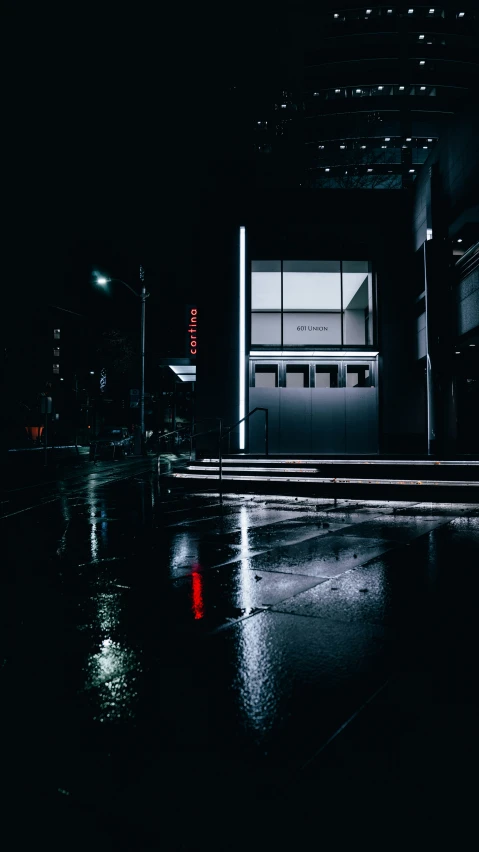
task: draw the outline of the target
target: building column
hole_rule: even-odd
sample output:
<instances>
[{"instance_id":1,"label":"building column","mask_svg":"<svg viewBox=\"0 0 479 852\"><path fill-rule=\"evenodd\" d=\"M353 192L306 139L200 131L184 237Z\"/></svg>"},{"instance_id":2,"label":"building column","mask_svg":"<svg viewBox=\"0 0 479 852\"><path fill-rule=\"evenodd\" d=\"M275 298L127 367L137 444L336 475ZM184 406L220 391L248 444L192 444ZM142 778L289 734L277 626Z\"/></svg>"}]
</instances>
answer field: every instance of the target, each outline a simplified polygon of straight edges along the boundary
<instances>
[{"instance_id":1,"label":"building column","mask_svg":"<svg viewBox=\"0 0 479 852\"><path fill-rule=\"evenodd\" d=\"M449 250L448 242L443 238L433 239L425 242L423 246L424 258L424 281L426 297L427 352L426 361L427 379L428 455L443 456L454 454L456 450L456 399L454 391L454 367L453 363L454 329L454 316Z\"/></svg>"}]
</instances>

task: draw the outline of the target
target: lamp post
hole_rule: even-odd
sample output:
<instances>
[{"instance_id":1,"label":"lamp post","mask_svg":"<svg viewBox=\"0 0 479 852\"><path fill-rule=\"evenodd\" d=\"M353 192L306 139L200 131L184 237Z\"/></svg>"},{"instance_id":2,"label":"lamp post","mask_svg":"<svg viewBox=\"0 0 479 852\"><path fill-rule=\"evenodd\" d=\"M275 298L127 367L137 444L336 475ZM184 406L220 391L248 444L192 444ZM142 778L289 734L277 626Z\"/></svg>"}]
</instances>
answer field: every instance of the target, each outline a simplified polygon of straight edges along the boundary
<instances>
[{"instance_id":1,"label":"lamp post","mask_svg":"<svg viewBox=\"0 0 479 852\"><path fill-rule=\"evenodd\" d=\"M136 297L141 299L141 380L140 403L140 423L141 435L144 442L145 435L145 340L146 300L150 294L146 290L144 278L144 269L140 264L139 273L141 288L140 293L133 288L122 279L114 278L109 278L102 276L97 276L97 285L104 286L113 281L118 281L128 288Z\"/></svg>"},{"instance_id":2,"label":"lamp post","mask_svg":"<svg viewBox=\"0 0 479 852\"><path fill-rule=\"evenodd\" d=\"M140 403L140 410L141 432L143 442L143 446L146 446L145 439L145 418L144 414L145 404L145 316L146 300L147 296L144 279L144 268L140 265L141 299L141 380Z\"/></svg>"}]
</instances>

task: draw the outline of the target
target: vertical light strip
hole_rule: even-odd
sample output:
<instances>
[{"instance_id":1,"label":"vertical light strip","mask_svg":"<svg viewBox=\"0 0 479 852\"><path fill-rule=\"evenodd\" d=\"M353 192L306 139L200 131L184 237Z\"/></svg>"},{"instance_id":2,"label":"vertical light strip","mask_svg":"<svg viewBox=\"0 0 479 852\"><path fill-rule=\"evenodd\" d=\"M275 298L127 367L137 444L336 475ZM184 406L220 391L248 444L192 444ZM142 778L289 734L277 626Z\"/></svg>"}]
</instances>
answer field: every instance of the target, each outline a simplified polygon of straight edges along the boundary
<instances>
[{"instance_id":1,"label":"vertical light strip","mask_svg":"<svg viewBox=\"0 0 479 852\"><path fill-rule=\"evenodd\" d=\"M425 327L426 349L426 386L427 408L427 454L431 456L431 434L433 433L434 423L433 390L431 370L431 364L429 348L428 319L428 285L427 264L426 245L424 241L423 246L423 265L424 283L426 324Z\"/></svg>"},{"instance_id":2,"label":"vertical light strip","mask_svg":"<svg viewBox=\"0 0 479 852\"><path fill-rule=\"evenodd\" d=\"M240 227L240 240L239 275L240 297L239 326L239 420L245 417L245 312L245 227ZM239 428L239 450L245 450L245 424L243 421Z\"/></svg>"}]
</instances>

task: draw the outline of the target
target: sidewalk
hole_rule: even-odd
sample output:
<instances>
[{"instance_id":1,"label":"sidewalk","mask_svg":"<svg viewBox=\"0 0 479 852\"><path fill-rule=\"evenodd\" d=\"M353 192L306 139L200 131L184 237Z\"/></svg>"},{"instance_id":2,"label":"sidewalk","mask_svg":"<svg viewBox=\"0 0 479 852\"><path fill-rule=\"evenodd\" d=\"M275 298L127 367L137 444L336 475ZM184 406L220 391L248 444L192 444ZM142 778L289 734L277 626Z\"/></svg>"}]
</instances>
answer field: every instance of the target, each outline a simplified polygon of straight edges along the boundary
<instances>
[{"instance_id":1,"label":"sidewalk","mask_svg":"<svg viewBox=\"0 0 479 852\"><path fill-rule=\"evenodd\" d=\"M11 546L2 588L7 613L14 583L21 607L4 648L3 680L8 731L6 774L10 764L22 767L21 796L32 819L17 827L19 849L27 831L36 837L48 834L50 849L131 852L175 850L351 849L351 843L376 848L428 848L446 839L465 849L462 833L475 828L470 774L476 762L477 736L473 707L475 680L475 597L471 592L479 554L479 507L462 505L315 500L226 494L222 508L216 496L185 496L165 491L152 470L112 482L95 473L80 487L63 488L61 499L5 521Z\"/></svg>"},{"instance_id":2,"label":"sidewalk","mask_svg":"<svg viewBox=\"0 0 479 852\"><path fill-rule=\"evenodd\" d=\"M78 446L78 453L74 445L55 448L49 447L47 453L47 464L45 464L45 452L44 448L11 449L4 452L1 458L0 467L3 482L10 480L18 476L23 480L25 479L43 477L46 471L65 469L88 461L89 455L89 447Z\"/></svg>"},{"instance_id":3,"label":"sidewalk","mask_svg":"<svg viewBox=\"0 0 479 852\"><path fill-rule=\"evenodd\" d=\"M0 466L0 475L3 490L7 491L11 489L55 481L63 481L95 468L101 469L112 463L117 466L125 463L124 459L113 460L105 459L97 459L95 463L90 460L88 447L78 447L78 454L75 447L48 449L47 464L45 464L45 453L43 449L9 452ZM145 456L130 456L126 461L142 460L146 458L152 460L156 459L156 453L149 453ZM180 457L167 456L161 457L171 459Z\"/></svg>"}]
</instances>

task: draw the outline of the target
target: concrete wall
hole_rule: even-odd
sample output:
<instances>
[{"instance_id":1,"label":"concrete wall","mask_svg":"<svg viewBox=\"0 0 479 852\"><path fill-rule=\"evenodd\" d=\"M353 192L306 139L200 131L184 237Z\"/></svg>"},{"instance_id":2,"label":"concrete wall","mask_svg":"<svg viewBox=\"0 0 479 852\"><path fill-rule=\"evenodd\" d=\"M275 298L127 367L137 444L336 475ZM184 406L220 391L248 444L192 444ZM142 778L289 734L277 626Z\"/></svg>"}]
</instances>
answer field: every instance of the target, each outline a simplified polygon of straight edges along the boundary
<instances>
[{"instance_id":1,"label":"concrete wall","mask_svg":"<svg viewBox=\"0 0 479 852\"><path fill-rule=\"evenodd\" d=\"M246 226L247 270L252 259L329 259L372 260L377 278L378 340L380 363L378 390L380 452L412 452L421 444L424 419L421 400L422 378L413 370L416 363L415 336L410 307L413 297L413 284L411 279L410 200L407 194L383 191L372 192L364 191L340 192L325 190L320 192L260 192L245 194L213 193L205 199L201 224L198 230L198 244L195 268L198 278L198 305L201 310L203 343L197 357L197 419L223 416L229 424L238 419L239 372L238 356L239 302L238 287L239 225Z\"/></svg>"},{"instance_id":2,"label":"concrete wall","mask_svg":"<svg viewBox=\"0 0 479 852\"><path fill-rule=\"evenodd\" d=\"M201 338L199 342L197 357L196 418L198 431L218 427L218 418L223 418L225 423L232 424L238 420L239 374L238 354L239 342L239 225L218 221L211 222L211 228L206 228L197 252L198 298L199 313L201 317ZM217 452L217 437L212 435L204 438L198 443L210 452Z\"/></svg>"},{"instance_id":3,"label":"concrete wall","mask_svg":"<svg viewBox=\"0 0 479 852\"><path fill-rule=\"evenodd\" d=\"M424 311L416 320L416 359L420 359L426 356L427 351L426 346L426 314Z\"/></svg>"},{"instance_id":4,"label":"concrete wall","mask_svg":"<svg viewBox=\"0 0 479 852\"><path fill-rule=\"evenodd\" d=\"M479 184L479 118L476 111L453 117L446 127L440 140L431 153L416 179L414 190L413 217L413 230L414 250L418 249L426 239L426 228L433 228L433 237L440 236L437 232L441 225L451 225L464 211L477 205L477 188ZM432 204L431 180L435 170L441 188L442 202L440 206Z\"/></svg>"},{"instance_id":5,"label":"concrete wall","mask_svg":"<svg viewBox=\"0 0 479 852\"><path fill-rule=\"evenodd\" d=\"M456 290L456 315L457 331L458 335L463 335L479 326L479 269L476 269L468 276L460 282Z\"/></svg>"},{"instance_id":6,"label":"concrete wall","mask_svg":"<svg viewBox=\"0 0 479 852\"><path fill-rule=\"evenodd\" d=\"M347 345L366 345L365 334L365 320L364 309L346 309L344 313L344 339Z\"/></svg>"}]
</instances>

